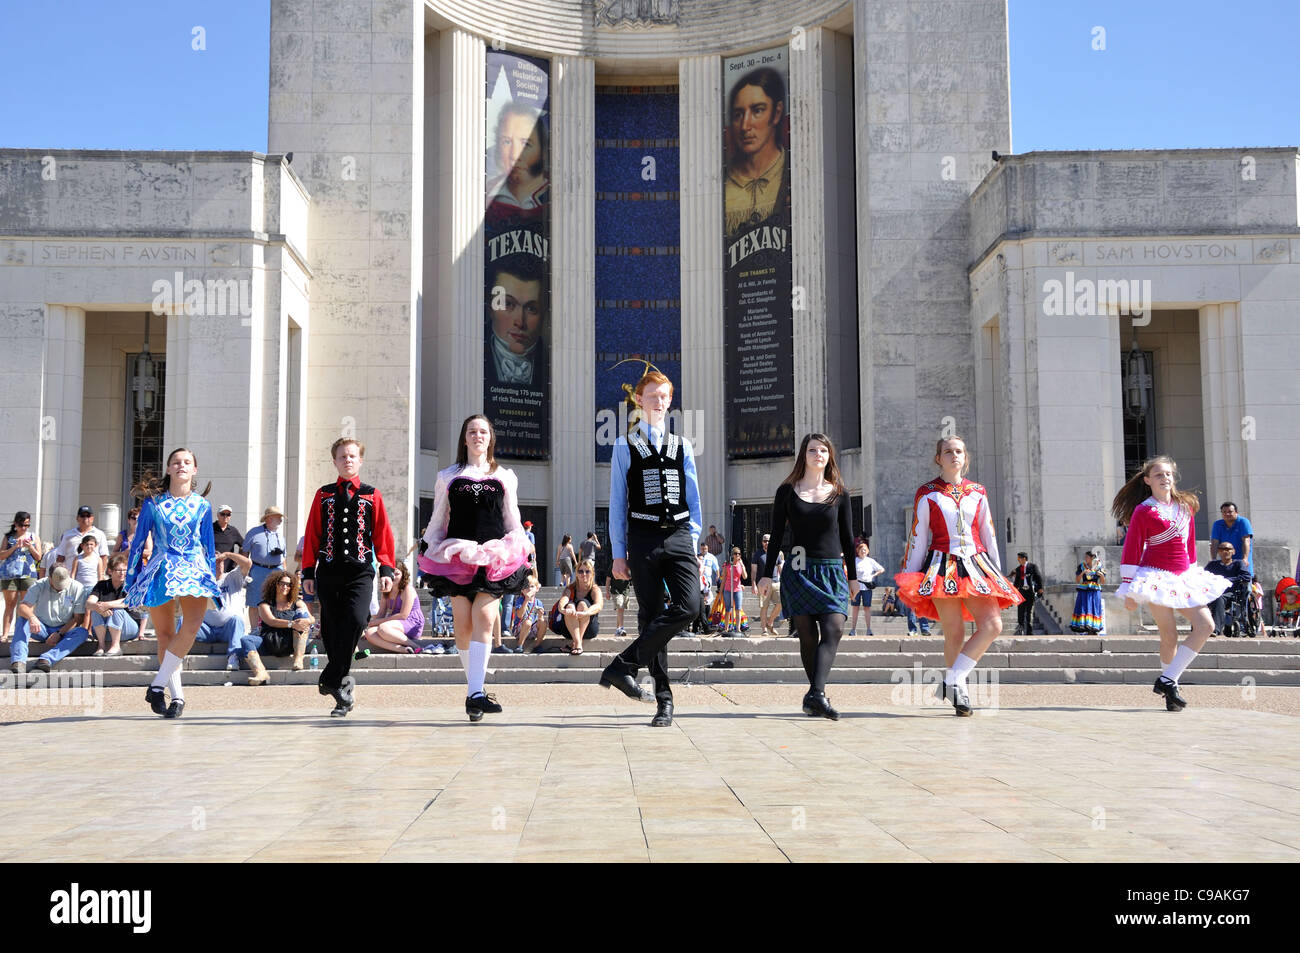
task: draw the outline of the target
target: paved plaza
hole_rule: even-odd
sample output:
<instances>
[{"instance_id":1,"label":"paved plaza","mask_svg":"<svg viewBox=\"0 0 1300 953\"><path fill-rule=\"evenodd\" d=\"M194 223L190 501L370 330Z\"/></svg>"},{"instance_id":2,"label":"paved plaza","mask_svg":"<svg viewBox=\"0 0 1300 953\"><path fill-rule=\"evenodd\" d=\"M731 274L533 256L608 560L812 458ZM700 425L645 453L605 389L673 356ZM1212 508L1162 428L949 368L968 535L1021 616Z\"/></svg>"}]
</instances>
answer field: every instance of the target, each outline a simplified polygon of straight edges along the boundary
<instances>
[{"instance_id":1,"label":"paved plaza","mask_svg":"<svg viewBox=\"0 0 1300 953\"><path fill-rule=\"evenodd\" d=\"M0 693L8 791L57 793L58 811L44 811L33 828L30 801L10 798L0 812L0 826L33 834L0 844L0 861L833 861L1300 861L1299 688L1259 688L1257 697L1226 686L1188 689L1193 708L1173 716L1141 687L1000 686L996 707L962 720L901 686L841 686L830 692L844 716L837 724L800 715L796 686L682 687L677 694L679 716L670 730L648 728L652 710L592 686L501 686L496 692L506 712L471 726L457 707L463 695L455 687L371 688L361 685L354 715L342 721L325 718L328 703L309 688L194 688L187 692L189 711L177 722L150 715L136 689L107 689L90 710L17 705L14 692Z\"/></svg>"}]
</instances>

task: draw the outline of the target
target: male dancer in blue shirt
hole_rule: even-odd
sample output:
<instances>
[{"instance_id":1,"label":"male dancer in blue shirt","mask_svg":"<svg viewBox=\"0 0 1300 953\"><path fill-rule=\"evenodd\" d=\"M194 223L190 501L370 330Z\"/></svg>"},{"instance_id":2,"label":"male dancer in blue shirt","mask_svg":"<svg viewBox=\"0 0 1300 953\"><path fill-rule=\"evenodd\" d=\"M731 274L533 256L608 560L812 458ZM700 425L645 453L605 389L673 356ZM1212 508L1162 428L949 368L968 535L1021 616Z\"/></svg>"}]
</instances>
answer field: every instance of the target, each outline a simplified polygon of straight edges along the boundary
<instances>
[{"instance_id":1,"label":"male dancer in blue shirt","mask_svg":"<svg viewBox=\"0 0 1300 953\"><path fill-rule=\"evenodd\" d=\"M643 417L627 436L619 438L613 450L609 515L613 576L631 580L638 600L638 638L613 660L600 677L601 686L617 688L630 697L647 703L652 697L637 684L637 671L645 666L653 676L657 711L650 725L663 728L672 725L673 699L667 671L667 642L684 630L700 611L699 563L696 555L702 520L697 476L691 443L677 435L668 433L665 422L674 389L670 380L658 370L648 370L637 383L633 397ZM664 607L665 586L670 602Z\"/></svg>"}]
</instances>

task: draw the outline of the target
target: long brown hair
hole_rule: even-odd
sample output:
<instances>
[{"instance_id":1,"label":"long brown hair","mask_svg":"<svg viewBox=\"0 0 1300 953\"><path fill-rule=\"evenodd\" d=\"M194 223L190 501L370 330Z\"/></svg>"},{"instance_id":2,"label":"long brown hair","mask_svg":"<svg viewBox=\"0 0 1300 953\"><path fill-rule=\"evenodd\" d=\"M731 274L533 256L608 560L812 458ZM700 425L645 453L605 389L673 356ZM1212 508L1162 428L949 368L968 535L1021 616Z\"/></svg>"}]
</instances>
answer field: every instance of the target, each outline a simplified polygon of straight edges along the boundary
<instances>
[{"instance_id":1,"label":"long brown hair","mask_svg":"<svg viewBox=\"0 0 1300 953\"><path fill-rule=\"evenodd\" d=\"M483 414L472 414L464 420L458 440L458 446L456 462L463 468L468 465L468 456L466 436L469 423L477 419L481 419L486 422L490 433L490 438L487 450L487 472L493 473L497 466L494 455L496 438L494 425L490 419Z\"/></svg>"},{"instance_id":2,"label":"long brown hair","mask_svg":"<svg viewBox=\"0 0 1300 953\"><path fill-rule=\"evenodd\" d=\"M169 492L170 484L170 473L164 473L161 477L150 471L146 471L142 476L140 482L131 488L131 495L136 499L142 500ZM193 459L196 471L198 467L197 455L190 448L179 447L170 452L166 458L168 467L172 459L177 453L184 452L189 453ZM200 495L206 498L211 490L212 484L210 480ZM193 483L190 490L193 491Z\"/></svg>"},{"instance_id":3,"label":"long brown hair","mask_svg":"<svg viewBox=\"0 0 1300 953\"><path fill-rule=\"evenodd\" d=\"M281 579L286 577L290 580L291 586L289 600L289 606L295 606L299 600L299 585L295 575L282 569L271 572L264 583L261 595L261 601L267 604L273 609L278 606L278 585Z\"/></svg>"},{"instance_id":4,"label":"long brown hair","mask_svg":"<svg viewBox=\"0 0 1300 953\"><path fill-rule=\"evenodd\" d=\"M841 493L845 495L848 491L842 480L836 460L834 445L827 435L814 432L805 435L800 446L793 469L781 485L795 486L804 476L806 471L806 454L810 441L815 440L823 443L828 448L828 460L823 478L834 486L833 494L827 502L837 499Z\"/></svg>"},{"instance_id":5,"label":"long brown hair","mask_svg":"<svg viewBox=\"0 0 1300 953\"><path fill-rule=\"evenodd\" d=\"M1153 494L1150 487L1143 480L1157 464L1167 464L1173 471L1174 487L1170 495L1174 501L1188 507L1194 516L1199 510L1199 500L1194 492L1177 490L1178 467L1175 461L1168 455L1158 455L1147 460L1138 472L1133 475L1117 493L1112 503L1111 511L1115 518L1124 524L1128 524L1136 507Z\"/></svg>"}]
</instances>

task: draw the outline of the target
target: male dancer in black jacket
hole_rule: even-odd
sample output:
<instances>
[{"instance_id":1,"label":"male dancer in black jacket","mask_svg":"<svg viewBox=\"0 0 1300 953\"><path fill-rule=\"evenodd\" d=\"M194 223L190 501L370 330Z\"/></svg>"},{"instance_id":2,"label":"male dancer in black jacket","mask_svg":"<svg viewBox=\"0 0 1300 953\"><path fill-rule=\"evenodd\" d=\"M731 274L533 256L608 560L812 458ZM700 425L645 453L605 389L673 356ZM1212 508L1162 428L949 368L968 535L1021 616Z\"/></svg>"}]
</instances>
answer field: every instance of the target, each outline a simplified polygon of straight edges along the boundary
<instances>
[{"instance_id":1,"label":"male dancer in black jacket","mask_svg":"<svg viewBox=\"0 0 1300 953\"><path fill-rule=\"evenodd\" d=\"M1017 608L1018 622L1015 634L1033 635L1034 604L1037 597L1041 597L1043 593L1043 581L1037 566L1028 561L1027 553L1020 551L1017 555L1019 565L1013 572L1013 584L1024 600Z\"/></svg>"},{"instance_id":2,"label":"male dancer in black jacket","mask_svg":"<svg viewBox=\"0 0 1300 953\"><path fill-rule=\"evenodd\" d=\"M673 700L667 669L667 643L698 615L700 607L700 573L697 553L702 514L692 447L686 439L667 432L665 422L673 391L672 382L658 370L648 370L637 383L633 399L642 411L642 420L615 444L612 457L609 532L614 578L631 579L638 601L638 637L601 673L600 685L617 688L632 699L651 701L635 680L639 668L647 666L653 678L658 709L650 725L663 728L672 724ZM670 603L664 607L665 585Z\"/></svg>"}]
</instances>

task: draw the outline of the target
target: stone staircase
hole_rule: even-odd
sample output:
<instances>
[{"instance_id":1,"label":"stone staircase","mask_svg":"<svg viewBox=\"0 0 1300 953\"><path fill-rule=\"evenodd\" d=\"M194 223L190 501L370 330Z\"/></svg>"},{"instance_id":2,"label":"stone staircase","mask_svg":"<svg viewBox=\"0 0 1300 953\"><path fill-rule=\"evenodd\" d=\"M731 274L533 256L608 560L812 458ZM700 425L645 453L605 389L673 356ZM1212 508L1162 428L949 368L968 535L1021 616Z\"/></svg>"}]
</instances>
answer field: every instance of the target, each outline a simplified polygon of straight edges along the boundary
<instances>
[{"instance_id":1,"label":"stone staircase","mask_svg":"<svg viewBox=\"0 0 1300 953\"><path fill-rule=\"evenodd\" d=\"M1015 613L1004 613L1004 634L983 658L978 671L1005 684L1148 684L1158 666L1158 641L1154 633L1114 634L1107 637L1066 635L1013 636ZM699 684L800 684L805 680L795 639L714 636L677 637L670 644L670 673L674 679ZM872 616L873 636L844 637L832 680L841 684L934 682L943 666L943 638L907 636L905 618ZM1185 684L1300 685L1300 638L1212 639L1182 680ZM630 642L630 637L613 638L614 610L609 605L601 615L602 637L586 641L584 655L574 658L561 651L562 639L550 635L537 654L492 654L489 684L596 683L601 669ZM455 656L382 654L353 663L353 671L361 685L460 684L464 671ZM126 643L122 657L95 658L91 641L54 671L102 673L104 687L145 687L156 669L156 642L146 639ZM225 671L225 646L196 645L184 664L186 684L246 686L246 673ZM274 685L314 685L317 671L291 672L289 658L265 658ZM626 625L635 629L636 611L633 599L626 612ZM544 590L543 601L548 608L558 596L558 589ZM427 593L422 592L427 618L432 618ZM29 675L30 685L38 684L42 676ZM757 601L747 595L746 600L753 609Z\"/></svg>"}]
</instances>

